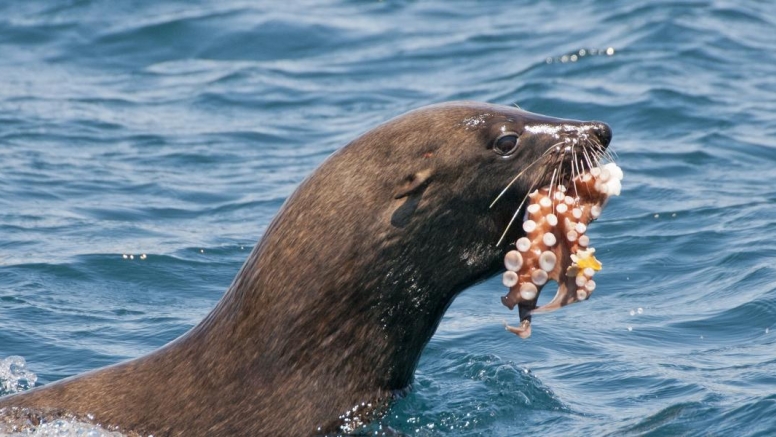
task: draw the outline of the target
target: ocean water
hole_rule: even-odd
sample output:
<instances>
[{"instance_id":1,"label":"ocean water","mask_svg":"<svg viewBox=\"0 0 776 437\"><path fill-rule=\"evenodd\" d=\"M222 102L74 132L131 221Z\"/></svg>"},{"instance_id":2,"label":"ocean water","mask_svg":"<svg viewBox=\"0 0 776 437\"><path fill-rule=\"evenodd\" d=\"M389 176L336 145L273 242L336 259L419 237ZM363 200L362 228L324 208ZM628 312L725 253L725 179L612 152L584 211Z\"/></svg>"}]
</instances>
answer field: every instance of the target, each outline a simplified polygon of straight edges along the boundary
<instances>
[{"instance_id":1,"label":"ocean water","mask_svg":"<svg viewBox=\"0 0 776 437\"><path fill-rule=\"evenodd\" d=\"M613 200L589 232L604 266L590 301L534 318L532 338L524 341L503 330L502 322L518 319L498 300L505 290L497 277L467 290L454 302L420 360L412 393L395 403L381 424L412 436L614 435L776 435L776 52L776 3L761 1L453 1L205 1L0 1L0 391L10 393L147 353L189 330L214 306L286 197L329 154L380 122L425 104L462 99L519 105L525 109L559 117L605 120L615 132L612 146L625 173L622 196Z\"/></svg>"}]
</instances>

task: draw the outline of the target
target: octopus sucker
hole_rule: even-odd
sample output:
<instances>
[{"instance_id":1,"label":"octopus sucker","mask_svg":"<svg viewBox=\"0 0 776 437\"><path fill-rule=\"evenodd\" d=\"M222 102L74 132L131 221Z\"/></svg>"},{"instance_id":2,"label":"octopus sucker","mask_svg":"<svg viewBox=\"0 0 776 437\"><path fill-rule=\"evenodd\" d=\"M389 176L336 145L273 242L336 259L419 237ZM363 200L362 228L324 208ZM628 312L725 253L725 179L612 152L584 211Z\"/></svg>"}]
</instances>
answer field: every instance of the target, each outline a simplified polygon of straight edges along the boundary
<instances>
[{"instance_id":1,"label":"octopus sucker","mask_svg":"<svg viewBox=\"0 0 776 437\"><path fill-rule=\"evenodd\" d=\"M505 329L527 339L531 333L531 314L553 311L566 305L588 299L597 286L593 278L602 267L586 233L591 222L599 217L610 196L620 195L623 172L615 163L608 163L602 166L592 168L562 185L544 187L529 193L529 199L522 227L526 234L515 242L515 249L508 252L503 260L506 270L502 282L510 289L501 302L510 309L519 308L520 323L517 327L505 324ZM545 305L538 307L537 301L542 289L551 279L559 284L555 297Z\"/></svg>"}]
</instances>

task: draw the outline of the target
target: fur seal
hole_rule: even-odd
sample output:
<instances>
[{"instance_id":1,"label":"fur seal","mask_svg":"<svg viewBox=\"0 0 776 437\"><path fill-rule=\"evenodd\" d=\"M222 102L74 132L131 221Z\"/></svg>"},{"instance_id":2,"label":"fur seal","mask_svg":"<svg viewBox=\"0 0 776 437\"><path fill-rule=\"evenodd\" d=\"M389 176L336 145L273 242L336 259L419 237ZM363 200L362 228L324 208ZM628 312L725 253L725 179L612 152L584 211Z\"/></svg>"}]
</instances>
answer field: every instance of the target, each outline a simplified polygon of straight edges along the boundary
<instances>
[{"instance_id":1,"label":"fur seal","mask_svg":"<svg viewBox=\"0 0 776 437\"><path fill-rule=\"evenodd\" d=\"M590 136L594 141L573 141L573 148L607 148L612 133L607 124L550 118L511 107L471 102L453 102L417 109L378 126L334 153L288 198L216 307L192 330L151 354L0 399L0 416L27 415L45 418L64 414L89 420L126 433L158 436L187 435L273 436L348 433L380 413L397 390L408 388L421 353L455 296L466 288L500 272L510 244L499 242L520 202L537 183L549 183L548 162L571 165L567 151L558 146L560 137ZM521 228L507 229L507 243L525 235ZM494 197L502 199L491 208Z\"/></svg>"}]
</instances>

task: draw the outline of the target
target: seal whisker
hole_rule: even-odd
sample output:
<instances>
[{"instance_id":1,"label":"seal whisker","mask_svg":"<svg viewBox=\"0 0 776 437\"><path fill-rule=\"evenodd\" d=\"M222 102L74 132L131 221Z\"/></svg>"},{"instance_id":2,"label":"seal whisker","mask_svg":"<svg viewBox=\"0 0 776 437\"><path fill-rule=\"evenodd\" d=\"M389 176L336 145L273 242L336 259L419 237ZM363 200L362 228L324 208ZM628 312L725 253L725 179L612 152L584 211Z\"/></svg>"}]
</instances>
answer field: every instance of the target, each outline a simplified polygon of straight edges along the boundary
<instances>
[{"instance_id":1,"label":"seal whisker","mask_svg":"<svg viewBox=\"0 0 776 437\"><path fill-rule=\"evenodd\" d=\"M557 182L556 186L559 192L565 196L565 189L567 189L564 182L566 179L566 166L563 165L563 161L561 160L558 166L558 173ZM557 202L553 201L553 215L556 211L556 203ZM564 187L564 191L560 191L560 187L562 184ZM556 194L551 194L552 196L556 196Z\"/></svg>"},{"instance_id":2,"label":"seal whisker","mask_svg":"<svg viewBox=\"0 0 776 437\"><path fill-rule=\"evenodd\" d=\"M614 162L615 158L610 150L602 145L600 142L591 142L592 147L600 156L602 158L610 162Z\"/></svg>"},{"instance_id":3,"label":"seal whisker","mask_svg":"<svg viewBox=\"0 0 776 437\"><path fill-rule=\"evenodd\" d=\"M593 156L596 164L600 164L601 160L607 157L606 151L600 143L587 139L586 141L589 147L588 149Z\"/></svg>"},{"instance_id":4,"label":"seal whisker","mask_svg":"<svg viewBox=\"0 0 776 437\"><path fill-rule=\"evenodd\" d=\"M590 150L586 149L582 149L582 153L585 157L585 159L590 167L591 168L595 167L595 158L590 157Z\"/></svg>"},{"instance_id":5,"label":"seal whisker","mask_svg":"<svg viewBox=\"0 0 776 437\"><path fill-rule=\"evenodd\" d=\"M497 246L501 245L508 232L526 201L529 197L530 193L534 191L540 182L545 179L550 167L548 164L542 174L537 176L530 186L528 192L519 205L507 225L504 231L498 241ZM564 143L563 140L555 143L546 149L542 155L532 162L514 178L510 182L500 193L490 206L492 208L498 200L502 197L512 184L530 168L538 162L546 158L556 151L556 147ZM550 193L553 189L553 185L558 186L560 179L560 174L559 170L562 170L563 164L562 160L559 160L557 168L554 168L550 181Z\"/></svg>"},{"instance_id":6,"label":"seal whisker","mask_svg":"<svg viewBox=\"0 0 776 437\"><path fill-rule=\"evenodd\" d=\"M501 236L495 246L500 246L519 213L523 205L524 205L530 194L535 188L538 183L543 177L543 175L536 178L530 186L530 188L517 208L512 216L505 229Z\"/></svg>"},{"instance_id":7,"label":"seal whisker","mask_svg":"<svg viewBox=\"0 0 776 437\"><path fill-rule=\"evenodd\" d=\"M568 181L567 174L569 170L565 164L564 166L562 162L559 166L561 171L558 180L559 186L562 185L566 189L568 189L565 182ZM565 189L563 192L564 192L565 195Z\"/></svg>"},{"instance_id":8,"label":"seal whisker","mask_svg":"<svg viewBox=\"0 0 776 437\"><path fill-rule=\"evenodd\" d=\"M599 165L601 160L606 160L611 162L615 162L615 157L612 153L612 151L603 145L599 140L588 138L587 141L590 146L590 148L598 157L597 162L598 160Z\"/></svg>"},{"instance_id":9,"label":"seal whisker","mask_svg":"<svg viewBox=\"0 0 776 437\"><path fill-rule=\"evenodd\" d=\"M492 202L488 208L492 208L498 201L514 183L534 165L540 161L544 157L541 156L535 160L531 163L510 181L506 186L496 197Z\"/></svg>"},{"instance_id":10,"label":"seal whisker","mask_svg":"<svg viewBox=\"0 0 776 437\"><path fill-rule=\"evenodd\" d=\"M599 166L598 165L597 154L593 151L586 148L584 151L586 157L591 166L591 168Z\"/></svg>"},{"instance_id":11,"label":"seal whisker","mask_svg":"<svg viewBox=\"0 0 776 437\"><path fill-rule=\"evenodd\" d=\"M575 149L572 149L572 161L571 166L572 178L572 182L574 186L575 192L578 192L577 179L581 174L580 169L577 164L577 153Z\"/></svg>"},{"instance_id":12,"label":"seal whisker","mask_svg":"<svg viewBox=\"0 0 776 437\"><path fill-rule=\"evenodd\" d=\"M558 169L556 167L554 170L553 168L553 173L550 180L549 190L549 194L552 198L553 189L553 186ZM559 162L559 166L563 164Z\"/></svg>"},{"instance_id":13,"label":"seal whisker","mask_svg":"<svg viewBox=\"0 0 776 437\"><path fill-rule=\"evenodd\" d=\"M551 152L552 148L548 148L544 153L535 160L529 164L509 182L506 186L496 197L492 202L488 208L492 208L498 201L515 182L526 172L533 167L533 166L544 158ZM555 145L560 144L559 142Z\"/></svg>"},{"instance_id":14,"label":"seal whisker","mask_svg":"<svg viewBox=\"0 0 776 437\"><path fill-rule=\"evenodd\" d=\"M583 149L583 155L589 167L587 168L592 168L596 166L591 162L591 160L587 150L585 149Z\"/></svg>"},{"instance_id":15,"label":"seal whisker","mask_svg":"<svg viewBox=\"0 0 776 437\"><path fill-rule=\"evenodd\" d=\"M604 155L609 162L615 162L616 160L616 155L609 149L607 148L603 150Z\"/></svg>"}]
</instances>

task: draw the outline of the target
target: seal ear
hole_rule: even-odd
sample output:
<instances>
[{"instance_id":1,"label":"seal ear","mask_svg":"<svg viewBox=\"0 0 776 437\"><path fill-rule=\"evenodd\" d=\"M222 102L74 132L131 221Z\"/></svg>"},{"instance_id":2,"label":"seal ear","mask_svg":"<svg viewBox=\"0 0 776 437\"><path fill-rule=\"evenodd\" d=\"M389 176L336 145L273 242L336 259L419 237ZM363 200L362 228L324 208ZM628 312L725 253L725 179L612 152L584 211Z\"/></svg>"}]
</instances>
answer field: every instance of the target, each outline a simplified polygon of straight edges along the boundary
<instances>
[{"instance_id":1,"label":"seal ear","mask_svg":"<svg viewBox=\"0 0 776 437\"><path fill-rule=\"evenodd\" d=\"M394 196L394 200L406 199L394 211L391 217L391 224L396 227L402 228L408 225L421 200L424 191L428 186L431 181L432 172L431 169L426 168L407 177L405 182Z\"/></svg>"},{"instance_id":2,"label":"seal ear","mask_svg":"<svg viewBox=\"0 0 776 437\"><path fill-rule=\"evenodd\" d=\"M432 171L428 167L407 177L406 182L395 195L393 199L400 199L423 191L431 181Z\"/></svg>"}]
</instances>

